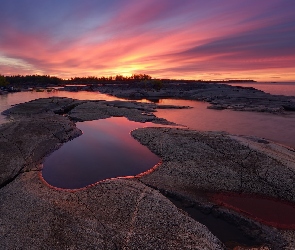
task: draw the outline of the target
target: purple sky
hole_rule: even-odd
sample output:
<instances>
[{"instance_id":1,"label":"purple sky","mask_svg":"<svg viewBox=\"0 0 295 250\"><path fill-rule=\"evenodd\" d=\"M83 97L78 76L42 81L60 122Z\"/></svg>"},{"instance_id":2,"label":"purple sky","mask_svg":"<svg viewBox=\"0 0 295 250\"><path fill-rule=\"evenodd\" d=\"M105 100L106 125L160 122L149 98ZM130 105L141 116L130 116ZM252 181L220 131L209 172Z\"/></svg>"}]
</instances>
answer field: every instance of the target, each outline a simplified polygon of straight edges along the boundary
<instances>
[{"instance_id":1,"label":"purple sky","mask_svg":"<svg viewBox=\"0 0 295 250\"><path fill-rule=\"evenodd\" d=\"M223 79L244 78L262 81L295 81L295 1L290 0L164 0L58 0L2 0L0 4L0 74L8 75L23 74L49 74L65 78L77 76L106 76L120 74L145 73L157 77L185 79Z\"/></svg>"}]
</instances>

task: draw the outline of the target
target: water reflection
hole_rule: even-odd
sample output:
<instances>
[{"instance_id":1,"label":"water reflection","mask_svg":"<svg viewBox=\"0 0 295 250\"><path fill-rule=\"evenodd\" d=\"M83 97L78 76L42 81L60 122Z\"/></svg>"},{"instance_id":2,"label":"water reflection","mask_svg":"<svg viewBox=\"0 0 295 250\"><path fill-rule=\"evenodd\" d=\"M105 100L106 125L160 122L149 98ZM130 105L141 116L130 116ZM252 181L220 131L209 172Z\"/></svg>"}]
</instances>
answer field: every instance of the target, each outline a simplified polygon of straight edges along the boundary
<instances>
[{"instance_id":1,"label":"water reflection","mask_svg":"<svg viewBox=\"0 0 295 250\"><path fill-rule=\"evenodd\" d=\"M246 135L252 135L272 140L295 148L295 115L282 116L265 113L251 112L243 112L227 110L217 110L207 109L208 103L194 101L171 99L160 99L156 101L160 104L179 105L194 107L191 109L176 109L172 110L164 109L159 110L156 114L159 117L164 118L170 121L187 126L193 129L207 131L207 130L218 131L224 131L235 134ZM44 92L37 92L22 92L4 95L0 95L0 110L1 112L7 109L12 105L40 98L44 98L53 96L66 97L83 100L123 100L118 98L97 92L89 92L85 91L73 92L60 91ZM0 124L6 121L4 116L0 115ZM144 99L143 102L150 102L151 100ZM294 85L290 84L293 88L294 92Z\"/></svg>"},{"instance_id":2,"label":"water reflection","mask_svg":"<svg viewBox=\"0 0 295 250\"><path fill-rule=\"evenodd\" d=\"M44 179L51 185L55 187L70 189L81 188L101 180L117 177L133 176L148 170L158 163L160 159L145 147L138 142L130 135L130 131L140 127L153 126L157 126L152 123L139 123L130 121L123 117L113 117L107 119L77 123L77 127L83 131L83 135L65 144L59 149L46 158L44 162L44 167L42 173Z\"/></svg>"},{"instance_id":3,"label":"water reflection","mask_svg":"<svg viewBox=\"0 0 295 250\"><path fill-rule=\"evenodd\" d=\"M282 82L276 83L262 82L258 82L256 83L236 83L230 84L228 85L236 86L249 87L253 87L260 90L264 91L264 92L276 95L282 95L291 96L295 96L295 83L293 82Z\"/></svg>"},{"instance_id":4,"label":"water reflection","mask_svg":"<svg viewBox=\"0 0 295 250\"><path fill-rule=\"evenodd\" d=\"M155 116L167 119L167 120L187 126L192 129L207 131L225 131L232 134L245 135L250 135L265 138L291 147L295 148L295 115L276 115L267 113L255 112L241 112L229 110L217 110L207 109L208 103L202 102L184 100L162 99L159 104L191 106L194 109L171 110L173 109L159 109Z\"/></svg>"},{"instance_id":5,"label":"water reflection","mask_svg":"<svg viewBox=\"0 0 295 250\"><path fill-rule=\"evenodd\" d=\"M267 225L273 226L277 228L295 230L295 207L293 203L269 198L258 195L254 195L239 193L220 193L212 195L213 201L219 205L227 207L236 211L244 214L249 217L262 222Z\"/></svg>"}]
</instances>

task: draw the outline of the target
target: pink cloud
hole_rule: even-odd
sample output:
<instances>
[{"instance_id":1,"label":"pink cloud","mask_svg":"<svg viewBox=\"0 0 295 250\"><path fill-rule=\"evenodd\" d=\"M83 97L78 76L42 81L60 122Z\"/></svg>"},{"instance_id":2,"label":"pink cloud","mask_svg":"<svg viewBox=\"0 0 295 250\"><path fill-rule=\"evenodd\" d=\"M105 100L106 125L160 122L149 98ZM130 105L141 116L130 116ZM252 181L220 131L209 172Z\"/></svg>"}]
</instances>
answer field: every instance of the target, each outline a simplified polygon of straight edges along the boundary
<instances>
[{"instance_id":1,"label":"pink cloud","mask_svg":"<svg viewBox=\"0 0 295 250\"><path fill-rule=\"evenodd\" d=\"M60 27L55 21L56 26L52 26L48 29L34 28L28 29L23 25L3 21L0 25L0 56L17 60L24 62L24 67L8 65L0 61L0 71L9 74L33 73L37 71L64 77L90 75L130 74L138 72L149 73L156 77L169 77L192 78L197 74L210 77L211 72L220 73L226 77L227 72L241 73L261 70L270 72L274 69L294 69L295 20L288 4L273 0L267 3L255 2L228 1L221 6L214 1L203 3L195 1L132 1L116 2L116 10L108 6L112 11L108 13L97 13L92 10L92 4L78 12L79 4L73 8L74 13L69 12L63 17L59 12Z\"/></svg>"}]
</instances>

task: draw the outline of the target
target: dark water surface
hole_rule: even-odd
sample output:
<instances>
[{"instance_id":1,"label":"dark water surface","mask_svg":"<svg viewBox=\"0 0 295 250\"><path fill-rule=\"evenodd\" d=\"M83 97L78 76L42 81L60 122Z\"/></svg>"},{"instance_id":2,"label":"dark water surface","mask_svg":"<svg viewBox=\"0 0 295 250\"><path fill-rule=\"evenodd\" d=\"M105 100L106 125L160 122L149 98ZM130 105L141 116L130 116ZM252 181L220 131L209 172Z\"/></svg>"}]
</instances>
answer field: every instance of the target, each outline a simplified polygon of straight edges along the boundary
<instances>
[{"instance_id":1,"label":"dark water surface","mask_svg":"<svg viewBox=\"0 0 295 250\"><path fill-rule=\"evenodd\" d=\"M176 109L172 110L166 109L158 110L157 116L189 127L193 129L207 131L207 130L216 131L225 131L233 134L244 135L252 135L272 140L279 143L295 148L295 114L284 116L258 112L244 112L228 110L217 110L207 109L208 103L202 102L171 99L161 99L159 104L186 105L193 107L193 109ZM60 91L44 92L33 92L22 92L4 95L0 95L0 112L8 109L11 105L36 99L49 97L53 96L66 97L83 100L120 100L118 98L97 92L89 92L85 91L75 92ZM295 95L295 83L262 83L242 84L233 84L247 87L252 86L274 94L284 94ZM5 117L0 114L0 124L6 122Z\"/></svg>"},{"instance_id":2,"label":"dark water surface","mask_svg":"<svg viewBox=\"0 0 295 250\"><path fill-rule=\"evenodd\" d=\"M264 243L261 240L253 237L244 231L239 227L243 225L237 225L230 222L223 218L219 215L208 211L204 212L197 207L193 205L188 205L180 200L170 197L168 197L172 203L189 214L190 217L204 225L220 240L224 243L227 249L234 249L239 246L243 246L247 247L247 249L261 246Z\"/></svg>"},{"instance_id":3,"label":"dark water surface","mask_svg":"<svg viewBox=\"0 0 295 250\"><path fill-rule=\"evenodd\" d=\"M233 86L252 87L274 95L278 95L295 96L295 83L293 82L280 82L276 83L264 82L257 82L253 83L236 83L228 84Z\"/></svg>"},{"instance_id":4,"label":"dark water surface","mask_svg":"<svg viewBox=\"0 0 295 250\"><path fill-rule=\"evenodd\" d=\"M258 195L238 193L231 193L217 193L212 196L212 200L219 205L224 206L241 213L253 219L274 227L284 229L295 230L295 204L290 202L282 201L275 199Z\"/></svg>"},{"instance_id":5,"label":"dark water surface","mask_svg":"<svg viewBox=\"0 0 295 250\"><path fill-rule=\"evenodd\" d=\"M160 109L154 114L157 116L179 124L185 125L192 129L204 131L225 131L232 134L241 135L246 135L259 137L271 140L275 142L295 148L295 115L293 111L291 115L281 115L258 112L237 111L229 110L219 110L207 109L210 103L185 100L169 99L162 99L159 104L168 104L188 106L194 107L191 109L184 109L180 110L174 109Z\"/></svg>"},{"instance_id":6,"label":"dark water surface","mask_svg":"<svg viewBox=\"0 0 295 250\"><path fill-rule=\"evenodd\" d=\"M42 176L47 183L55 187L69 189L74 189L81 188L99 181L111 178L137 175L152 168L160 161L159 157L154 154L146 147L142 145L131 136L130 132L138 127L157 126L156 124L150 123L140 123L130 121L123 117L113 117L107 119L92 121L81 122L77 123L77 127L83 131L83 135L65 144L59 149L46 158L44 162L44 167L42 171Z\"/></svg>"}]
</instances>

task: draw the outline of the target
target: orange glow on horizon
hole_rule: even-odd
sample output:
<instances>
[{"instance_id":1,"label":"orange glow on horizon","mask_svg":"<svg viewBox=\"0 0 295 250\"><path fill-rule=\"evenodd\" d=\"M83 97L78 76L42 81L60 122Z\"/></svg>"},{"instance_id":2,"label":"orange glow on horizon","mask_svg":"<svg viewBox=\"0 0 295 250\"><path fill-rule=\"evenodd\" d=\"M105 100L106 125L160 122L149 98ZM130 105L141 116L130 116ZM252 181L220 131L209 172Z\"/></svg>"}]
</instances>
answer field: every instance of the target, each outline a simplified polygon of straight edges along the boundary
<instances>
[{"instance_id":1,"label":"orange glow on horizon","mask_svg":"<svg viewBox=\"0 0 295 250\"><path fill-rule=\"evenodd\" d=\"M81 3L65 4L63 11L59 12L60 6L52 4L50 13L47 6L40 3L40 11L44 11L44 19L33 11L32 5L28 4L27 12L15 13L9 18L4 17L0 23L1 31L0 48L0 74L9 75L18 75L43 74L55 76L66 79L73 77L131 75L135 73L141 73L150 75L155 78L216 80L237 79L252 79L258 81L295 81L294 24L295 20L293 11L295 4L290 1L282 2L275 0L263 3L239 1L234 4L227 2L221 6L210 0L201 3L197 1L189 0L184 2L176 1L129 1L125 3L115 0L104 4L108 7L105 13L101 11L101 4L87 0L89 6L82 8ZM8 8L7 13L12 10Z\"/></svg>"}]
</instances>

